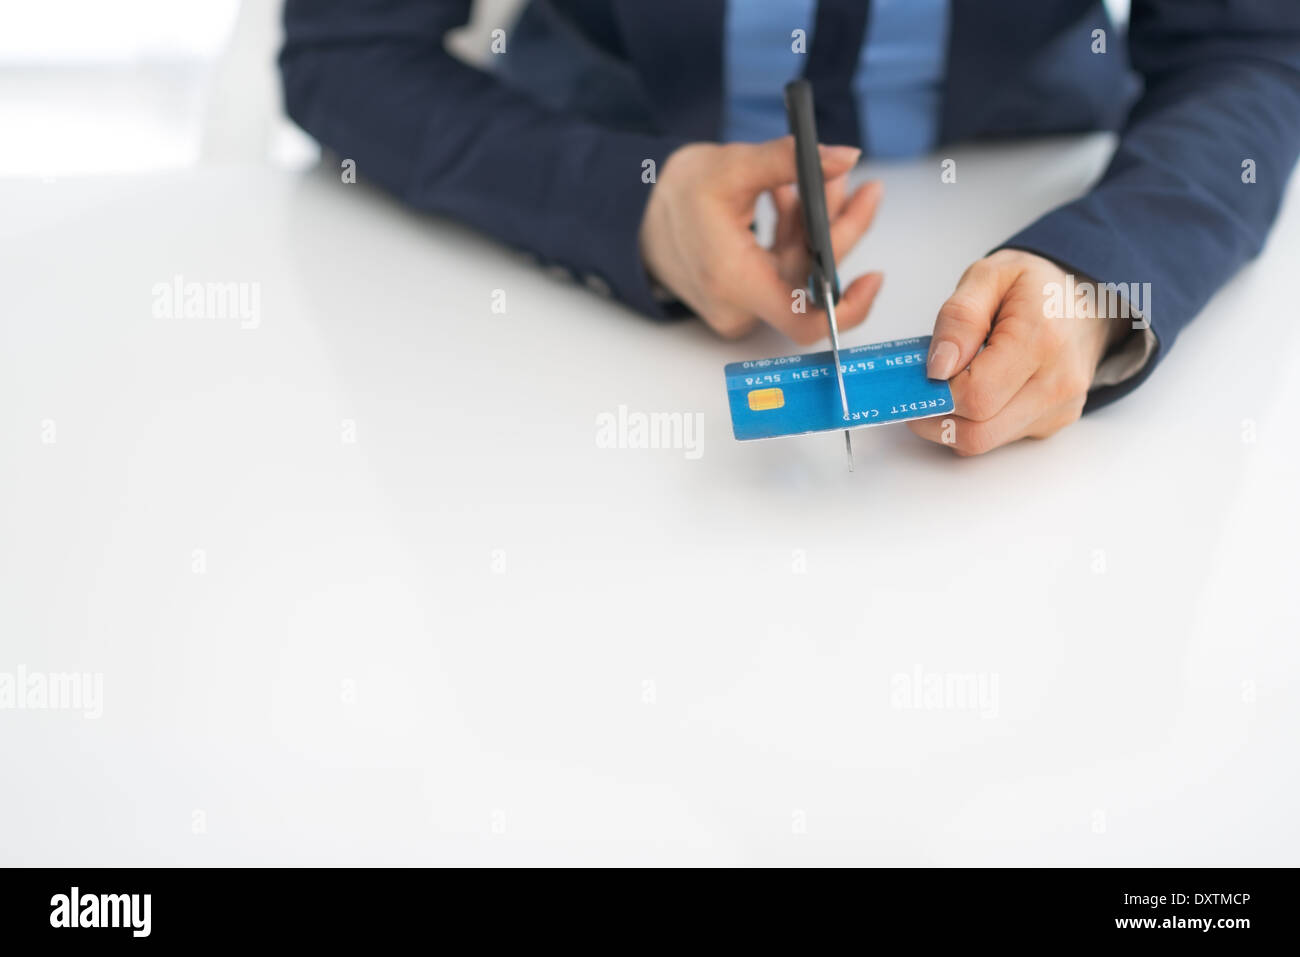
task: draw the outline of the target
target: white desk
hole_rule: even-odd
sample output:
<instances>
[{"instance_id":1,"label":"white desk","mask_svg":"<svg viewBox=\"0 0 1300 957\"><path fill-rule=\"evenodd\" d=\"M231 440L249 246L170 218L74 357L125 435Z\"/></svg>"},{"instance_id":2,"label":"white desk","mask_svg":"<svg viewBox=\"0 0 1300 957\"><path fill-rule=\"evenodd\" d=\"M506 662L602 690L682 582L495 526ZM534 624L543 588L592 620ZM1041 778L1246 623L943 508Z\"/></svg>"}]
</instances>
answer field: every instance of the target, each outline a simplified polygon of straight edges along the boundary
<instances>
[{"instance_id":1,"label":"white desk","mask_svg":"<svg viewBox=\"0 0 1300 957\"><path fill-rule=\"evenodd\" d=\"M1294 284L1300 248L1300 198L1294 190L1264 257L1222 291L1141 391L1050 439L963 461L895 426L856 433L858 471L846 474L839 435L740 445L731 438L721 369L728 360L795 352L773 332L726 344L693 323L660 326L541 272L518 256L451 223L410 214L369 187L341 185L335 173L236 168L139 178L0 182L3 347L0 351L0 671L89 672L103 676L102 718L64 710L0 710L0 862L15 864L453 863L1294 864L1299 846L1295 733L1300 718L1297 581L1300 374ZM1081 190L1105 160L1105 138L957 151L959 184L940 185L937 160L878 168L888 192L877 226L841 271L886 270L874 317L847 344L924 333L963 266L1039 212ZM703 455L597 447L596 416L618 409L703 413ZM153 287L179 274L192 281L260 283L261 323L152 317ZM982 676L984 701L949 696L901 708L917 673L927 681ZM507 314L491 313L492 290L505 289Z\"/></svg>"}]
</instances>

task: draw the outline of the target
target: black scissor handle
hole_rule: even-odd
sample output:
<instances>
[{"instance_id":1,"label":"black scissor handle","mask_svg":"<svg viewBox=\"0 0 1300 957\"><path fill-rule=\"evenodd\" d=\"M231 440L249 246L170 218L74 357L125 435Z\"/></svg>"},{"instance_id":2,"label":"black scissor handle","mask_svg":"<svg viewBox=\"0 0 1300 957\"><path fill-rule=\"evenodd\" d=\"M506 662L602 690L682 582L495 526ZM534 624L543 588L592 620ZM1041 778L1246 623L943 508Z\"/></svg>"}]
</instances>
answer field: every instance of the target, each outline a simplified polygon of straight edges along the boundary
<instances>
[{"instance_id":1,"label":"black scissor handle","mask_svg":"<svg viewBox=\"0 0 1300 957\"><path fill-rule=\"evenodd\" d=\"M825 189L816 126L812 86L808 80L800 78L790 82L784 87L784 99L790 129L795 139L795 153L799 192L813 272L812 290L814 299L820 306L824 279L830 286L834 302L839 303L840 291L830 232L829 216L825 201Z\"/></svg>"}]
</instances>

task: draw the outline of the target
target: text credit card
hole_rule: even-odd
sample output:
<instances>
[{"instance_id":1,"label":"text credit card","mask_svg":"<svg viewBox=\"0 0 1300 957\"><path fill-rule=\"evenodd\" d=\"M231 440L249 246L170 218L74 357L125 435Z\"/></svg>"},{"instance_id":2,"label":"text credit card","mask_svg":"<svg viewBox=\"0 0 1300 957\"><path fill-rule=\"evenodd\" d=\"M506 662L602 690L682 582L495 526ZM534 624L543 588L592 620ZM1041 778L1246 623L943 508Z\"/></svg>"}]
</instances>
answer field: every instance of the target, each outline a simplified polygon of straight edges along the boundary
<instances>
[{"instance_id":1,"label":"text credit card","mask_svg":"<svg viewBox=\"0 0 1300 957\"><path fill-rule=\"evenodd\" d=\"M947 382L927 379L925 372L930 336L853 347L839 350L850 414L845 418L831 351L730 363L724 368L734 435L740 441L856 428L952 413L953 399Z\"/></svg>"}]
</instances>

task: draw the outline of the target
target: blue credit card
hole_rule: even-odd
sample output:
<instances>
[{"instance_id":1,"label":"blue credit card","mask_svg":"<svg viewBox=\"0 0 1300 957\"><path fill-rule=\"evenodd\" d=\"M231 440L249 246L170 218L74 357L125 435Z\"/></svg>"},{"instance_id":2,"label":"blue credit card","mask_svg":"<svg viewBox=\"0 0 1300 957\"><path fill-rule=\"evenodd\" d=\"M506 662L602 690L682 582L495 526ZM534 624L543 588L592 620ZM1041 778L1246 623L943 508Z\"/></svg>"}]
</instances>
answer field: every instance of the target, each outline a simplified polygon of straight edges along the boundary
<instances>
[{"instance_id":1,"label":"blue credit card","mask_svg":"<svg viewBox=\"0 0 1300 957\"><path fill-rule=\"evenodd\" d=\"M953 412L953 399L947 382L927 379L925 372L930 336L853 347L839 350L850 414L845 418L831 351L731 363L724 367L734 435L740 441L848 429L947 414Z\"/></svg>"}]
</instances>

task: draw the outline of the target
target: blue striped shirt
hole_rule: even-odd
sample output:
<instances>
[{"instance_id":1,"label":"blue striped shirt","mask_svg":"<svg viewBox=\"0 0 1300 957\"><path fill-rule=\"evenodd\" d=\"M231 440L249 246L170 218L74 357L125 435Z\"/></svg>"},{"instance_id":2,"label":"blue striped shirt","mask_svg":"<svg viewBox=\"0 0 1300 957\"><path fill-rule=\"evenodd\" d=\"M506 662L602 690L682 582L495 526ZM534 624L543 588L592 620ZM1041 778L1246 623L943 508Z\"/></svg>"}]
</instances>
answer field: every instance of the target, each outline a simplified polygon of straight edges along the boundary
<instances>
[{"instance_id":1,"label":"blue striped shirt","mask_svg":"<svg viewBox=\"0 0 1300 957\"><path fill-rule=\"evenodd\" d=\"M948 0L872 0L866 35L853 81L865 154L878 157L906 157L924 153L937 146L950 17ZM727 5L724 32L725 81L723 133L724 140L763 141L788 133L782 97L783 84L803 74L806 55L812 44L816 9L815 0L732 0Z\"/></svg>"}]
</instances>

